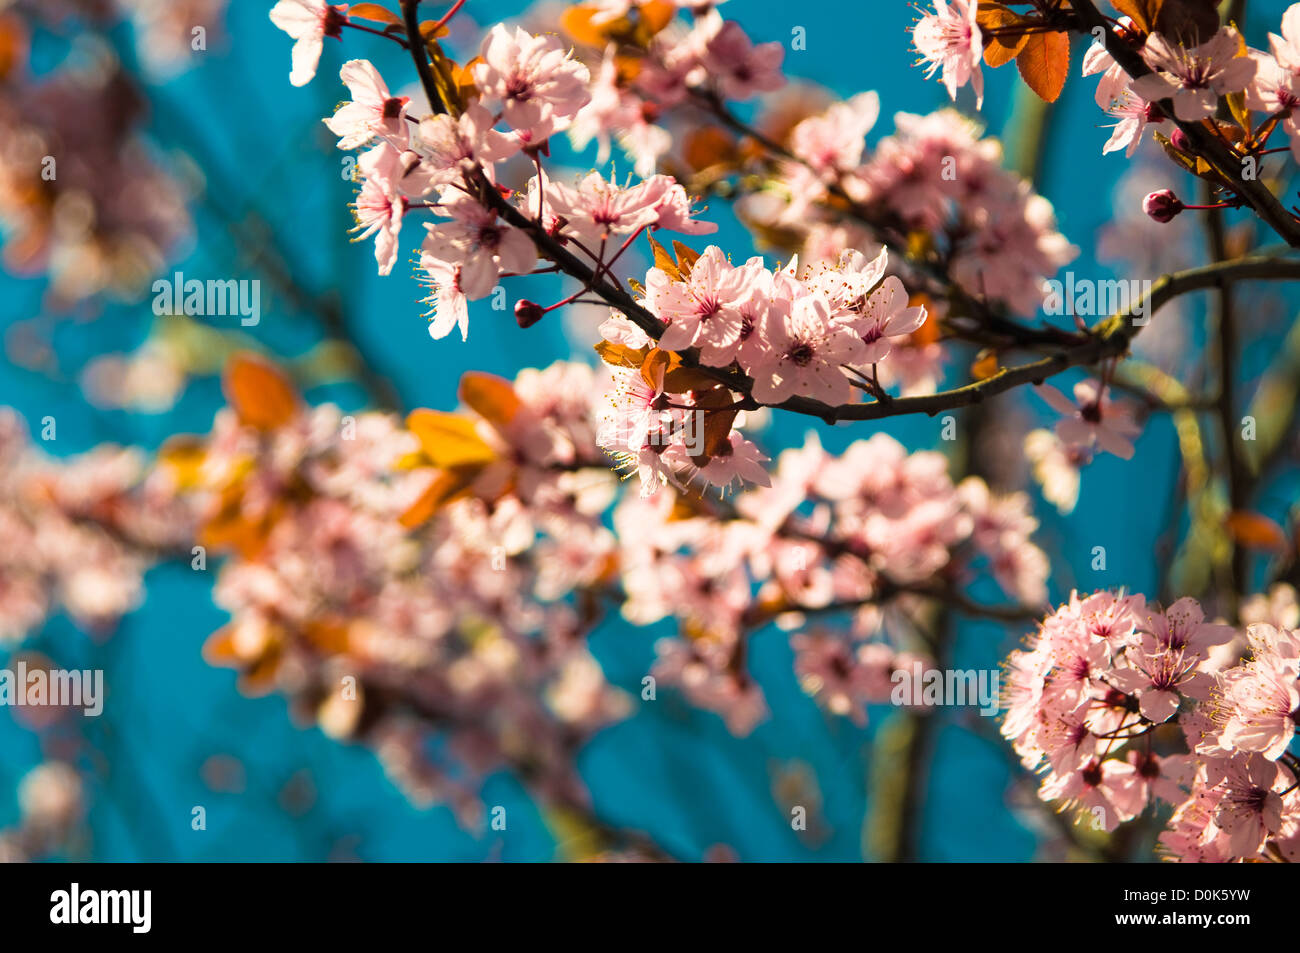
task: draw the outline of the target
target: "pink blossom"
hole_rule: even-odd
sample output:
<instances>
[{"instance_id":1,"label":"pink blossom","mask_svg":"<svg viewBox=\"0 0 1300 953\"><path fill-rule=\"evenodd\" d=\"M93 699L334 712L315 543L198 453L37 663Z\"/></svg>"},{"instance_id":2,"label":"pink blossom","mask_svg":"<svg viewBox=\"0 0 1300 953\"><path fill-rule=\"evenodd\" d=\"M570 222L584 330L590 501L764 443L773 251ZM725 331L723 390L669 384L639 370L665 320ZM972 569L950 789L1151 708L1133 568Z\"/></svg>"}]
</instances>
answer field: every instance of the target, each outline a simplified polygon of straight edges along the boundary
<instances>
[{"instance_id":1,"label":"pink blossom","mask_svg":"<svg viewBox=\"0 0 1300 953\"><path fill-rule=\"evenodd\" d=\"M744 268L733 268L717 246L709 245L694 263L685 282L671 280L660 268L651 269L646 278L646 303L648 309L668 325L659 341L660 346L672 350L681 350L697 344L711 352L704 360L718 366L725 366L737 347L742 318L738 308L748 293L748 279L755 269L762 267L761 259L754 259Z\"/></svg>"},{"instance_id":2,"label":"pink blossom","mask_svg":"<svg viewBox=\"0 0 1300 953\"><path fill-rule=\"evenodd\" d=\"M1129 77L1120 65L1116 63L1103 42L1099 40L1093 43L1085 53L1082 64L1082 75L1086 76L1103 73L1095 93L1097 105L1107 110L1115 100L1122 97L1129 85Z\"/></svg>"},{"instance_id":3,"label":"pink blossom","mask_svg":"<svg viewBox=\"0 0 1300 953\"><path fill-rule=\"evenodd\" d=\"M429 335L436 340L447 336L454 329L459 329L463 340L467 340L468 308L468 298L460 284L462 266L443 261L427 253L421 253L419 267L425 272L427 284L431 287L431 294L427 301L432 307L432 315L429 325Z\"/></svg>"},{"instance_id":4,"label":"pink blossom","mask_svg":"<svg viewBox=\"0 0 1300 953\"><path fill-rule=\"evenodd\" d=\"M615 135L621 146L635 160L634 171L645 178L654 172L658 158L671 148L671 134L648 120L646 104L635 94L620 85L614 47L605 52L598 75L591 87L591 100L575 117L569 129L569 135L576 149L584 149L593 139L598 143L597 164L602 166L608 158L611 139Z\"/></svg>"},{"instance_id":5,"label":"pink blossom","mask_svg":"<svg viewBox=\"0 0 1300 953\"><path fill-rule=\"evenodd\" d=\"M1221 676L1221 703L1220 716L1225 723L1218 743L1226 749L1261 753L1270 760L1278 759L1295 737L1300 709L1300 639L1294 632L1262 623L1249 626L1248 635L1253 651L1251 660L1246 664L1232 669Z\"/></svg>"},{"instance_id":6,"label":"pink blossom","mask_svg":"<svg viewBox=\"0 0 1300 953\"><path fill-rule=\"evenodd\" d=\"M833 320L831 302L821 293L812 293L793 301L787 310L769 310L763 333L768 350L751 372L754 377L753 396L762 403L775 404L795 395L813 397L833 405L848 402L852 392L848 379L840 369L841 365L860 364L865 351L865 343L849 324Z\"/></svg>"},{"instance_id":7,"label":"pink blossom","mask_svg":"<svg viewBox=\"0 0 1300 953\"><path fill-rule=\"evenodd\" d=\"M1222 779L1216 786L1221 796L1213 815L1214 824L1228 840L1228 848L1235 857L1253 857L1268 836L1281 831L1283 803L1280 793L1291 785L1291 778L1276 764L1256 754L1229 760L1223 770Z\"/></svg>"},{"instance_id":8,"label":"pink blossom","mask_svg":"<svg viewBox=\"0 0 1300 953\"><path fill-rule=\"evenodd\" d=\"M537 256L532 240L524 232L499 220L496 212L485 208L476 201L458 192L447 191L444 195L439 212L450 217L451 221L428 224L423 252L432 258L459 266L456 285L471 301L487 296L497 284L501 273L524 274L532 269Z\"/></svg>"},{"instance_id":9,"label":"pink blossom","mask_svg":"<svg viewBox=\"0 0 1300 953\"><path fill-rule=\"evenodd\" d=\"M1074 390L1075 401L1071 402L1051 385L1041 385L1039 391L1047 402L1065 417L1057 423L1056 432L1067 446L1090 449L1094 446L1127 460L1135 454L1132 439L1140 432L1126 404L1110 401L1107 388L1099 388L1095 380L1085 380L1076 384Z\"/></svg>"},{"instance_id":10,"label":"pink blossom","mask_svg":"<svg viewBox=\"0 0 1300 953\"><path fill-rule=\"evenodd\" d=\"M923 325L928 315L924 306L909 306L909 296L902 282L898 277L891 275L884 278L878 288L865 297L852 324L866 346L865 352L858 365L863 366L881 361L892 353L893 339L907 337Z\"/></svg>"},{"instance_id":11,"label":"pink blossom","mask_svg":"<svg viewBox=\"0 0 1300 953\"><path fill-rule=\"evenodd\" d=\"M1116 669L1109 674L1109 681L1122 692L1138 697L1142 716L1154 723L1162 723L1172 717L1177 711L1181 702L1181 695L1196 693L1197 684L1204 681L1204 676L1197 671L1200 661L1194 654L1190 656L1180 650L1162 649L1149 653L1141 646L1131 646L1126 649L1125 658L1129 667Z\"/></svg>"},{"instance_id":12,"label":"pink blossom","mask_svg":"<svg viewBox=\"0 0 1300 953\"><path fill-rule=\"evenodd\" d=\"M879 96L874 92L863 92L844 102L837 102L819 115L801 121L791 132L791 151L821 173L831 174L853 170L859 165L864 147L864 139L879 117L880 105Z\"/></svg>"},{"instance_id":13,"label":"pink blossom","mask_svg":"<svg viewBox=\"0 0 1300 953\"><path fill-rule=\"evenodd\" d=\"M538 186L536 176L530 184L529 196L544 192L547 205L546 216L564 220L566 230L593 249L614 235L630 233L642 228L659 227L690 234L700 234L716 230L716 225L692 221L690 203L683 188L667 176L657 176L633 186L622 187L593 171L573 187L544 178Z\"/></svg>"},{"instance_id":14,"label":"pink blossom","mask_svg":"<svg viewBox=\"0 0 1300 953\"><path fill-rule=\"evenodd\" d=\"M330 6L322 0L278 0L269 15L273 23L295 40L292 55L291 85L302 86L310 82L315 75L326 35L341 39L341 28L347 21L347 4Z\"/></svg>"},{"instance_id":15,"label":"pink blossom","mask_svg":"<svg viewBox=\"0 0 1300 953\"><path fill-rule=\"evenodd\" d=\"M1120 823L1136 817L1145 806L1145 792L1137 771L1131 764L1113 759L1099 761L1094 758L1078 770L1059 775L1053 775L1044 780L1040 790L1045 799L1060 800L1068 805L1077 807L1097 820L1104 830L1113 831Z\"/></svg>"},{"instance_id":16,"label":"pink blossom","mask_svg":"<svg viewBox=\"0 0 1300 953\"><path fill-rule=\"evenodd\" d=\"M674 458L686 467L692 479L705 486L714 486L722 490L741 485L770 486L771 479L764 464L770 459L761 452L755 444L745 438L737 431L733 430L725 442L708 458L708 462L701 466L691 458L686 457L688 450L680 444L675 444L666 455Z\"/></svg>"},{"instance_id":17,"label":"pink blossom","mask_svg":"<svg viewBox=\"0 0 1300 953\"><path fill-rule=\"evenodd\" d=\"M357 241L375 235L375 257L381 275L389 274L396 261L398 253L398 240L407 203L401 192L400 186L404 171L401 155L388 142L382 142L361 156L357 168L364 177L364 182L355 202Z\"/></svg>"},{"instance_id":18,"label":"pink blossom","mask_svg":"<svg viewBox=\"0 0 1300 953\"><path fill-rule=\"evenodd\" d=\"M1244 90L1256 74L1256 61L1248 56L1238 55L1242 48L1240 35L1230 27L1222 27L1214 36L1200 45L1189 49L1169 40L1159 33L1150 34L1142 55L1155 72L1134 80L1130 86L1135 94L1152 103L1172 97L1175 113L1180 120L1193 122L1213 115L1219 96Z\"/></svg>"},{"instance_id":19,"label":"pink blossom","mask_svg":"<svg viewBox=\"0 0 1300 953\"><path fill-rule=\"evenodd\" d=\"M1246 108L1270 114L1283 114L1281 128L1289 138L1293 157L1300 159L1300 125L1294 112L1300 107L1300 69L1285 68L1273 57L1257 52L1252 54L1257 66L1256 74L1246 91ZM1275 43L1281 39L1274 37Z\"/></svg>"},{"instance_id":20,"label":"pink blossom","mask_svg":"<svg viewBox=\"0 0 1300 953\"><path fill-rule=\"evenodd\" d=\"M699 20L705 30L711 33L705 46L703 59L710 77L720 83L723 96L730 99L748 99L759 93L770 92L780 88L786 82L780 70L784 52L782 44L775 42L754 45L739 24L734 21L719 21L714 13Z\"/></svg>"},{"instance_id":21,"label":"pink blossom","mask_svg":"<svg viewBox=\"0 0 1300 953\"><path fill-rule=\"evenodd\" d=\"M1292 3L1283 14L1281 22L1281 35L1269 33L1270 48L1279 65L1284 69L1293 73L1300 73L1300 5Z\"/></svg>"},{"instance_id":22,"label":"pink blossom","mask_svg":"<svg viewBox=\"0 0 1300 953\"><path fill-rule=\"evenodd\" d=\"M1158 108L1125 88L1106 106L1107 112L1119 120L1114 124L1112 134L1103 148L1103 155L1122 149L1126 149L1126 155L1131 158L1140 144L1142 135L1148 122L1155 121L1163 121Z\"/></svg>"},{"instance_id":23,"label":"pink blossom","mask_svg":"<svg viewBox=\"0 0 1300 953\"><path fill-rule=\"evenodd\" d=\"M1039 428L1026 435L1024 445L1025 455L1032 465L1034 478L1041 485L1044 498L1056 506L1061 513L1070 513L1077 503L1081 484L1080 467L1090 461L1092 452L1066 446L1054 432Z\"/></svg>"},{"instance_id":24,"label":"pink blossom","mask_svg":"<svg viewBox=\"0 0 1300 953\"><path fill-rule=\"evenodd\" d=\"M919 53L930 65L926 73L927 78L942 67L943 81L951 97L955 100L958 89L969 82L973 84L977 97L976 109L982 107L983 89L981 62L983 47L981 31L977 23L978 4L972 0L935 0L935 13L924 16L913 30L913 40Z\"/></svg>"},{"instance_id":25,"label":"pink blossom","mask_svg":"<svg viewBox=\"0 0 1300 953\"><path fill-rule=\"evenodd\" d=\"M571 51L565 51L555 37L533 35L518 27L512 32L500 23L492 28L484 39L480 52L482 62L476 64L473 71L474 82L486 98L502 102L505 121L516 130L526 134L529 144L538 145L551 135L566 128L589 99L587 87L591 77L585 65L571 58Z\"/></svg>"},{"instance_id":26,"label":"pink blossom","mask_svg":"<svg viewBox=\"0 0 1300 953\"><path fill-rule=\"evenodd\" d=\"M493 118L480 103L474 102L458 117L442 114L428 116L421 120L411 147L421 156L431 175L431 180L439 186L459 180L476 165L504 161L519 150L520 144L516 139L493 129Z\"/></svg>"},{"instance_id":27,"label":"pink blossom","mask_svg":"<svg viewBox=\"0 0 1300 953\"><path fill-rule=\"evenodd\" d=\"M393 97L373 64L366 60L348 60L340 70L340 77L348 87L353 100L341 106L325 123L334 134L340 137L339 149L351 149L364 145L379 135L400 150L405 149L409 136L406 119L409 97Z\"/></svg>"},{"instance_id":28,"label":"pink blossom","mask_svg":"<svg viewBox=\"0 0 1300 953\"><path fill-rule=\"evenodd\" d=\"M696 235L716 232L718 227L715 223L698 221L691 197L686 192L683 186L669 176L660 174L651 177L642 183L643 199L655 212L655 226L684 234Z\"/></svg>"}]
</instances>

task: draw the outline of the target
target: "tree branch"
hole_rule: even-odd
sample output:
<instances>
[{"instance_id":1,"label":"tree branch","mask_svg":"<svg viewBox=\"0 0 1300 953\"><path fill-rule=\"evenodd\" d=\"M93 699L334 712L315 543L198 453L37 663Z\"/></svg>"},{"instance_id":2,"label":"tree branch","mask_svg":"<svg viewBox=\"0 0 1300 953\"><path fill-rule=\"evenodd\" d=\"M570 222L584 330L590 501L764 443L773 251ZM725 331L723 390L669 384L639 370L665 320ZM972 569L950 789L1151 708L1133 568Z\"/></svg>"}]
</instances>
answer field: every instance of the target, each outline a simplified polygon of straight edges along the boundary
<instances>
[{"instance_id":1,"label":"tree branch","mask_svg":"<svg viewBox=\"0 0 1300 953\"><path fill-rule=\"evenodd\" d=\"M1232 183L1235 191L1270 227L1292 247L1300 247L1300 222L1286 210L1261 180L1243 178L1241 160L1201 124L1177 119L1171 99L1158 102L1163 113L1184 132L1197 152L1209 161L1219 174ZM1125 40L1112 30L1106 19L1099 13L1091 0L1072 0L1071 5L1087 33L1099 26L1103 28L1106 48L1118 65L1132 78L1137 79L1152 72L1139 53L1133 50Z\"/></svg>"}]
</instances>

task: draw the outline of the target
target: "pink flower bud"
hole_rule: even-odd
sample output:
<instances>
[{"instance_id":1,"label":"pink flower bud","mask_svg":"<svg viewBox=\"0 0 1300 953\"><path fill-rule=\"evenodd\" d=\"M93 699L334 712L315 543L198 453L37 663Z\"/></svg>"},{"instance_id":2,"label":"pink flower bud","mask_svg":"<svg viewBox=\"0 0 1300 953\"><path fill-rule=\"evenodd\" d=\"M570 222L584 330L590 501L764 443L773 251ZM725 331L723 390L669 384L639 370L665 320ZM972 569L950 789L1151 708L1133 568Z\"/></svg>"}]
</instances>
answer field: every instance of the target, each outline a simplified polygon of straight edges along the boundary
<instances>
[{"instance_id":1,"label":"pink flower bud","mask_svg":"<svg viewBox=\"0 0 1300 953\"><path fill-rule=\"evenodd\" d=\"M1143 201L1143 211L1156 221L1162 223L1166 223L1170 221L1183 210L1185 206L1170 189L1163 189L1148 194Z\"/></svg>"},{"instance_id":2,"label":"pink flower bud","mask_svg":"<svg viewBox=\"0 0 1300 953\"><path fill-rule=\"evenodd\" d=\"M1170 144L1176 149L1181 152L1190 152L1192 147L1189 139L1186 133L1180 128L1175 128L1170 138Z\"/></svg>"}]
</instances>

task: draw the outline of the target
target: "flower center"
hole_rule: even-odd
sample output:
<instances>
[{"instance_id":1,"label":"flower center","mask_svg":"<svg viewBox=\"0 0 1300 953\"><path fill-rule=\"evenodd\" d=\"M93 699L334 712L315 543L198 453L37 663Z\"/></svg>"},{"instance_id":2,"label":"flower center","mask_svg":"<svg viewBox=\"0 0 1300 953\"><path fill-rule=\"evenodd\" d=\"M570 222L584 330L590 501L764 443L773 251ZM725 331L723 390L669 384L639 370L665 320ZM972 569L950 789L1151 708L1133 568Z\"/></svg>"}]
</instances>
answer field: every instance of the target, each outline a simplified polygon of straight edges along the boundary
<instances>
[{"instance_id":1,"label":"flower center","mask_svg":"<svg viewBox=\"0 0 1300 953\"><path fill-rule=\"evenodd\" d=\"M795 364L800 367L805 367L811 362L815 352L811 344L803 342L796 342L787 352L786 357Z\"/></svg>"}]
</instances>

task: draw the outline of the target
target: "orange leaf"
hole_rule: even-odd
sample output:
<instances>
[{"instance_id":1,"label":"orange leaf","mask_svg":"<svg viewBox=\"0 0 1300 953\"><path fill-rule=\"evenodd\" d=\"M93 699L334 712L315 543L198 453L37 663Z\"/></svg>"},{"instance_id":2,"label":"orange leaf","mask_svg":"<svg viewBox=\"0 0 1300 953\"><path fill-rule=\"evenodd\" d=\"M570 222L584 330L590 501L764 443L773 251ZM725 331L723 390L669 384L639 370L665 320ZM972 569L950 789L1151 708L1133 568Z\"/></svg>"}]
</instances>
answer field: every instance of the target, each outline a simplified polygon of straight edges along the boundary
<instances>
[{"instance_id":1,"label":"orange leaf","mask_svg":"<svg viewBox=\"0 0 1300 953\"><path fill-rule=\"evenodd\" d=\"M9 76L19 64L23 62L27 54L28 40L27 30L22 19L15 15L7 14L0 16L0 80Z\"/></svg>"},{"instance_id":2,"label":"orange leaf","mask_svg":"<svg viewBox=\"0 0 1300 953\"><path fill-rule=\"evenodd\" d=\"M462 376L459 392L460 399L499 431L509 426L522 406L510 382L498 376L480 372L467 372Z\"/></svg>"},{"instance_id":3,"label":"orange leaf","mask_svg":"<svg viewBox=\"0 0 1300 953\"><path fill-rule=\"evenodd\" d=\"M633 349L627 346L603 340L596 344L594 348L605 363L615 367L640 368L644 363L650 348Z\"/></svg>"},{"instance_id":4,"label":"orange leaf","mask_svg":"<svg viewBox=\"0 0 1300 953\"><path fill-rule=\"evenodd\" d=\"M580 4L567 8L560 16L560 26L576 43L598 48L605 46L606 34L602 27L591 22L594 15L599 12L597 7Z\"/></svg>"},{"instance_id":5,"label":"orange leaf","mask_svg":"<svg viewBox=\"0 0 1300 953\"><path fill-rule=\"evenodd\" d=\"M398 519L403 528L413 529L428 521L440 507L461 495L467 490L478 472L477 468L463 467L439 473L421 495Z\"/></svg>"},{"instance_id":6,"label":"orange leaf","mask_svg":"<svg viewBox=\"0 0 1300 953\"><path fill-rule=\"evenodd\" d=\"M1238 510L1229 514L1225 523L1230 534L1242 547L1267 550L1286 550L1288 543L1285 532L1276 522L1259 513Z\"/></svg>"},{"instance_id":7,"label":"orange leaf","mask_svg":"<svg viewBox=\"0 0 1300 953\"><path fill-rule=\"evenodd\" d=\"M1148 33L1154 28L1164 0L1111 0L1111 5L1119 12L1130 17L1141 32Z\"/></svg>"},{"instance_id":8,"label":"orange leaf","mask_svg":"<svg viewBox=\"0 0 1300 953\"><path fill-rule=\"evenodd\" d=\"M350 644L350 627L346 619L330 616L310 619L303 624L301 630L305 639L326 655L339 655L348 651Z\"/></svg>"},{"instance_id":9,"label":"orange leaf","mask_svg":"<svg viewBox=\"0 0 1300 953\"><path fill-rule=\"evenodd\" d=\"M277 647L267 653L246 670L242 674L238 681L238 690L246 696L255 697L268 694L275 688L282 657L282 650Z\"/></svg>"},{"instance_id":10,"label":"orange leaf","mask_svg":"<svg viewBox=\"0 0 1300 953\"><path fill-rule=\"evenodd\" d=\"M980 351L971 367L972 376L977 380L983 380L994 376L999 371L999 364L996 352L990 349L985 349Z\"/></svg>"},{"instance_id":11,"label":"orange leaf","mask_svg":"<svg viewBox=\"0 0 1300 953\"><path fill-rule=\"evenodd\" d=\"M480 93L473 80L473 70L476 65L484 62L481 57L476 56L455 71L454 79L462 102L468 103L479 97Z\"/></svg>"},{"instance_id":12,"label":"orange leaf","mask_svg":"<svg viewBox=\"0 0 1300 953\"><path fill-rule=\"evenodd\" d=\"M360 3L350 6L347 14L349 18L359 18L388 25L402 25L402 19L381 5L374 3Z\"/></svg>"},{"instance_id":13,"label":"orange leaf","mask_svg":"<svg viewBox=\"0 0 1300 953\"><path fill-rule=\"evenodd\" d=\"M201 469L206 457L206 448L197 438L185 436L176 436L168 439L158 452L158 463L171 470L178 489L186 490L193 489L201 484Z\"/></svg>"},{"instance_id":14,"label":"orange leaf","mask_svg":"<svg viewBox=\"0 0 1300 953\"><path fill-rule=\"evenodd\" d=\"M1026 84L1045 102L1056 102L1063 88L1069 71L1070 47L1069 34L1064 32L1034 34L1030 37L1016 59L1019 71Z\"/></svg>"},{"instance_id":15,"label":"orange leaf","mask_svg":"<svg viewBox=\"0 0 1300 953\"><path fill-rule=\"evenodd\" d=\"M979 25L984 32L985 47L983 53L984 61L988 66L996 68L1016 58L1028 42L1029 34L1005 34L998 36L989 36L989 31L996 29L1003 29L1032 21L1005 7L996 6L987 8L981 7L978 17Z\"/></svg>"},{"instance_id":16,"label":"orange leaf","mask_svg":"<svg viewBox=\"0 0 1300 953\"><path fill-rule=\"evenodd\" d=\"M650 0L637 6L641 21L651 34L656 34L663 30L676 15L678 10L677 5L667 0Z\"/></svg>"},{"instance_id":17,"label":"orange leaf","mask_svg":"<svg viewBox=\"0 0 1300 953\"><path fill-rule=\"evenodd\" d=\"M705 466L711 458L724 451L724 444L729 451L729 437L735 419L739 412L734 406L734 398L726 387L719 387L715 389L696 394L696 404L700 409L691 413L700 413L704 414L703 427L703 445L701 454L691 457L696 466ZM696 418L695 427L699 426L698 418Z\"/></svg>"},{"instance_id":18,"label":"orange leaf","mask_svg":"<svg viewBox=\"0 0 1300 953\"><path fill-rule=\"evenodd\" d=\"M242 660L234 645L233 632L231 626L226 626L211 634L202 646L201 655L207 664L215 666L230 666L238 664Z\"/></svg>"},{"instance_id":19,"label":"orange leaf","mask_svg":"<svg viewBox=\"0 0 1300 953\"><path fill-rule=\"evenodd\" d=\"M284 512L284 504L276 501L266 513L250 515L244 512L242 500L242 487L236 486L224 491L220 509L200 527L197 542L210 549L220 551L234 551L247 560L256 559L261 552L273 528Z\"/></svg>"},{"instance_id":20,"label":"orange leaf","mask_svg":"<svg viewBox=\"0 0 1300 953\"><path fill-rule=\"evenodd\" d=\"M731 165L735 158L735 143L733 137L724 130L715 126L704 126L686 136L683 148L683 156L690 167L697 171L720 165Z\"/></svg>"},{"instance_id":21,"label":"orange leaf","mask_svg":"<svg viewBox=\"0 0 1300 953\"><path fill-rule=\"evenodd\" d=\"M409 414L406 421L407 429L417 436L425 453L435 466L443 469L471 465L482 466L495 460L497 455L479 436L474 422L462 416L425 409L416 409Z\"/></svg>"},{"instance_id":22,"label":"orange leaf","mask_svg":"<svg viewBox=\"0 0 1300 953\"><path fill-rule=\"evenodd\" d=\"M641 374L643 379L651 389L658 389L667 373L680 365L680 359L676 353L655 347L650 350L641 366Z\"/></svg>"},{"instance_id":23,"label":"orange leaf","mask_svg":"<svg viewBox=\"0 0 1300 953\"><path fill-rule=\"evenodd\" d=\"M700 254L677 240L673 240L672 245L677 258L678 270L684 279L688 279L695 263L699 259Z\"/></svg>"},{"instance_id":24,"label":"orange leaf","mask_svg":"<svg viewBox=\"0 0 1300 953\"><path fill-rule=\"evenodd\" d=\"M242 423L260 430L273 430L289 422L298 412L298 399L295 389L285 374L268 361L250 353L245 352L234 355L227 364L223 379L223 392Z\"/></svg>"},{"instance_id":25,"label":"orange leaf","mask_svg":"<svg viewBox=\"0 0 1300 953\"><path fill-rule=\"evenodd\" d=\"M939 321L935 311L935 306L929 295L920 292L909 297L909 306L914 307L920 306L926 308L927 320L915 331L909 335L908 342L911 346L921 348L937 342L940 337Z\"/></svg>"},{"instance_id":26,"label":"orange leaf","mask_svg":"<svg viewBox=\"0 0 1300 953\"><path fill-rule=\"evenodd\" d=\"M684 280L678 268L676 260L653 236L647 235L653 251L654 265L666 274L672 281L680 281Z\"/></svg>"},{"instance_id":27,"label":"orange leaf","mask_svg":"<svg viewBox=\"0 0 1300 953\"><path fill-rule=\"evenodd\" d=\"M449 35L451 29L446 25L439 25L437 21L431 20L420 22L419 28L422 38L427 42L441 38Z\"/></svg>"}]
</instances>

